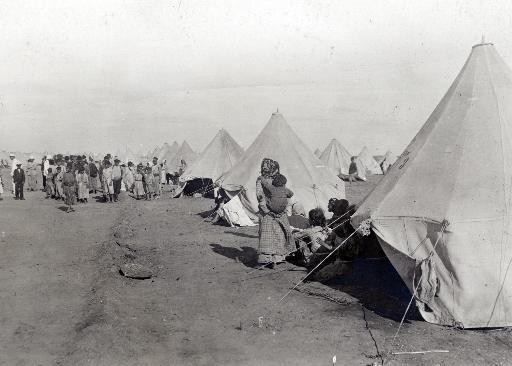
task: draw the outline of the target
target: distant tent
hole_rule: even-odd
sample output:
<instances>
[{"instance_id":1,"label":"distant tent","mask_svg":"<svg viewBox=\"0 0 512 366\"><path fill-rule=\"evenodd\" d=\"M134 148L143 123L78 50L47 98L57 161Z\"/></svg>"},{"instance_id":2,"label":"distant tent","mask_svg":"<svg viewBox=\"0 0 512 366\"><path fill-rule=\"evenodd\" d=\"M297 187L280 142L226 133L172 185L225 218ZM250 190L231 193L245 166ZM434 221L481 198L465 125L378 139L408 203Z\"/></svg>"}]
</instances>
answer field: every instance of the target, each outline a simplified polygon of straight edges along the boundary
<instances>
[{"instance_id":1,"label":"distant tent","mask_svg":"<svg viewBox=\"0 0 512 366\"><path fill-rule=\"evenodd\" d=\"M348 174L350 164L351 160L351 155L343 146L338 140L332 139L320 156L320 160L321 160L338 175L339 174Z\"/></svg>"},{"instance_id":2,"label":"distant tent","mask_svg":"<svg viewBox=\"0 0 512 366\"><path fill-rule=\"evenodd\" d=\"M320 158L320 157L322 153L318 147L314 152L315 157Z\"/></svg>"},{"instance_id":3,"label":"distant tent","mask_svg":"<svg viewBox=\"0 0 512 366\"><path fill-rule=\"evenodd\" d=\"M184 160L188 166L196 160L198 156L197 153L194 152L186 141L183 142L179 149L177 153L172 156L170 154L163 157L166 161L167 171L171 173L178 172L181 166L181 161Z\"/></svg>"},{"instance_id":4,"label":"distant tent","mask_svg":"<svg viewBox=\"0 0 512 366\"><path fill-rule=\"evenodd\" d=\"M187 195L190 195L201 190L203 186L205 193L212 193L213 183L224 173L233 167L243 154L243 149L229 134L226 130L221 128L196 161L191 164L180 178L180 182L188 182L177 194L178 197L182 192Z\"/></svg>"},{"instance_id":5,"label":"distant tent","mask_svg":"<svg viewBox=\"0 0 512 366\"><path fill-rule=\"evenodd\" d=\"M171 160L179 150L180 146L179 145L175 140L171 146L167 143L165 143L158 153L155 155L158 159L159 163L163 163L163 161L168 159Z\"/></svg>"},{"instance_id":6,"label":"distant tent","mask_svg":"<svg viewBox=\"0 0 512 366\"><path fill-rule=\"evenodd\" d=\"M365 146L362 150L358 156L359 159L362 164L365 168L367 174L382 174L382 170L378 164L370 153L367 147Z\"/></svg>"},{"instance_id":7,"label":"distant tent","mask_svg":"<svg viewBox=\"0 0 512 366\"><path fill-rule=\"evenodd\" d=\"M301 202L307 211L316 207L327 208L328 200L333 197L345 198L345 185L335 174L313 155L311 151L295 133L280 113L273 113L268 123L235 166L219 179L221 187L229 197L238 196L246 213L253 221L257 221L256 213L258 209L255 190L256 179L260 174L261 162L263 158L270 158L276 160L280 165L281 173L287 177L288 181L287 185L294 193L294 200Z\"/></svg>"},{"instance_id":8,"label":"distant tent","mask_svg":"<svg viewBox=\"0 0 512 366\"><path fill-rule=\"evenodd\" d=\"M387 151L383 158L383 160L379 163L383 173L386 173L389 169L395 162L397 160L397 156L392 153L391 151Z\"/></svg>"},{"instance_id":9,"label":"distant tent","mask_svg":"<svg viewBox=\"0 0 512 366\"><path fill-rule=\"evenodd\" d=\"M371 219L371 226L387 256L414 296L418 309L426 322L470 328L512 326L512 235L512 71L504 62L490 43L475 45L464 66L443 98L414 138L385 176L358 208L351 221L355 228L365 219Z\"/></svg>"}]
</instances>

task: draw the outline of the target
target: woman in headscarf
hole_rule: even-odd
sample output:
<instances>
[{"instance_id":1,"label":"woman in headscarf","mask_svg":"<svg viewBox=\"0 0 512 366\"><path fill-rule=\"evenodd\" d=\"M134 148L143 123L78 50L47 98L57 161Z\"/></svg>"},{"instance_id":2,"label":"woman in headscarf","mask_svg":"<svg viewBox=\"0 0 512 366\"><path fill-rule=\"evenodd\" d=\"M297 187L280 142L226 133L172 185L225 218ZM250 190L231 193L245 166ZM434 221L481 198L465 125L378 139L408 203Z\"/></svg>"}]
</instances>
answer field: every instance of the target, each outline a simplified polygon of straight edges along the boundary
<instances>
[{"instance_id":1,"label":"woman in headscarf","mask_svg":"<svg viewBox=\"0 0 512 366\"><path fill-rule=\"evenodd\" d=\"M63 175L62 180L63 189L65 197L65 203L68 207L66 212L74 211L73 206L76 202L76 175L72 172L73 166L71 163L66 166L66 171Z\"/></svg>"},{"instance_id":2,"label":"woman in headscarf","mask_svg":"<svg viewBox=\"0 0 512 366\"><path fill-rule=\"evenodd\" d=\"M284 262L286 254L291 251L291 232L290 227L286 213L278 215L271 213L267 206L268 192L262 187L262 181L266 181L271 184L274 176L279 173L279 166L278 162L264 157L261 164L261 174L256 181L256 194L258 202L260 222L259 231L258 263L264 265L273 265Z\"/></svg>"}]
</instances>

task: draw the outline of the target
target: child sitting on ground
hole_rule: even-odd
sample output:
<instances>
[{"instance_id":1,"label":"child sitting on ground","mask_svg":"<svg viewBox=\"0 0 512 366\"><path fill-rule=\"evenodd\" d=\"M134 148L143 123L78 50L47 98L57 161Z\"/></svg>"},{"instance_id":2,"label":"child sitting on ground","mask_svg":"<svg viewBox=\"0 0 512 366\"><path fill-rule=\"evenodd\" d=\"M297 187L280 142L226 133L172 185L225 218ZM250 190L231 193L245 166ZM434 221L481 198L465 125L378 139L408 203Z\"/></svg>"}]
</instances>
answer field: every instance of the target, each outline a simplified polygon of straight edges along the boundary
<instances>
[{"instance_id":1,"label":"child sitting on ground","mask_svg":"<svg viewBox=\"0 0 512 366\"><path fill-rule=\"evenodd\" d=\"M309 211L309 217L310 227L306 229L297 231L296 238L298 237L297 244L299 254L301 264L310 267L313 262L317 262L315 254L327 253L333 249L332 246L327 243L327 239L331 236L331 230L326 225L326 219L323 210L320 208L316 208Z\"/></svg>"},{"instance_id":2,"label":"child sitting on ground","mask_svg":"<svg viewBox=\"0 0 512 366\"><path fill-rule=\"evenodd\" d=\"M291 198L293 196L293 192L286 187L287 180L285 176L278 173L272 180L271 185L269 182L262 180L261 182L264 189L269 193L266 198L266 204L267 208L273 216L278 216L282 215L285 211L288 205L288 198Z\"/></svg>"}]
</instances>

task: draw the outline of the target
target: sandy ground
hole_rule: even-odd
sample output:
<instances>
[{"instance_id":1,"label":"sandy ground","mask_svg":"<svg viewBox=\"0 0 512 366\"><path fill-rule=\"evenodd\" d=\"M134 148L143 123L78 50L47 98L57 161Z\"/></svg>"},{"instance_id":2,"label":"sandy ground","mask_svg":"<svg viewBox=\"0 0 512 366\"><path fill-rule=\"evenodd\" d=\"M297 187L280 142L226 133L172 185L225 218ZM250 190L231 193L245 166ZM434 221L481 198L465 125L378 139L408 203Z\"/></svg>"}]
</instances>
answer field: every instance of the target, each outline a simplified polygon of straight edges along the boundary
<instances>
[{"instance_id":1,"label":"sandy ground","mask_svg":"<svg viewBox=\"0 0 512 366\"><path fill-rule=\"evenodd\" d=\"M27 193L27 201L15 201L7 195L0 203L0 231L6 233L1 237L0 280L1 365L331 365L334 354L341 365L462 365L511 365L512 333L507 329L481 331L456 329L432 325L422 321L414 310L410 312L393 348L391 343L410 296L387 260L360 260L346 267L342 275L327 283L307 282L279 301L305 273L302 269L286 263L271 270L254 270L257 239L257 228L231 228L205 223L199 214L213 206L212 201L204 199L164 199L148 202L134 200L124 194L120 203L106 204L92 200L88 205L79 205L75 213L66 214L59 202L44 199L43 192ZM120 265L133 262L142 264L154 271L154 277L147 280L134 280L119 275ZM377 181L373 179L367 183L357 183L347 188L347 196L353 203L364 196ZM389 355L389 351L414 351L446 349L450 353L400 356Z\"/></svg>"}]
</instances>

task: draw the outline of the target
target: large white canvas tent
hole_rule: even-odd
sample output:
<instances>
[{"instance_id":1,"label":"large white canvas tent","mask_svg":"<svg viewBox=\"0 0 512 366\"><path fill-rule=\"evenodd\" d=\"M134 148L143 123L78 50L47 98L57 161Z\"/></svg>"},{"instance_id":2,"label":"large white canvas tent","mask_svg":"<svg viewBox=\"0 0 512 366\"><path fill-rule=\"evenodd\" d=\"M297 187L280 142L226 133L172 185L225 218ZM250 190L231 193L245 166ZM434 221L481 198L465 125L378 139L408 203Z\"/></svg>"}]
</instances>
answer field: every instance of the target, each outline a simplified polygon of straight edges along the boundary
<instances>
[{"instance_id":1,"label":"large white canvas tent","mask_svg":"<svg viewBox=\"0 0 512 366\"><path fill-rule=\"evenodd\" d=\"M175 195L176 198L183 194L188 195L192 195L195 193L200 193L208 197L213 197L213 183L224 173L233 167L243 154L244 150L229 134L226 130L221 128L197 159L190 165L180 178L180 182L186 182Z\"/></svg>"},{"instance_id":2,"label":"large white canvas tent","mask_svg":"<svg viewBox=\"0 0 512 366\"><path fill-rule=\"evenodd\" d=\"M362 203L352 218L352 224L356 227L365 219L370 218L372 228L389 259L413 294L422 316L429 322L470 328L479 327L499 327L512 325L512 185L512 73L491 44L475 45L464 66L444 97L415 137L379 184Z\"/></svg>"},{"instance_id":3,"label":"large white canvas tent","mask_svg":"<svg viewBox=\"0 0 512 366\"><path fill-rule=\"evenodd\" d=\"M220 185L229 197L236 197L240 199L246 213L253 221L257 221L256 213L258 209L255 190L256 179L260 174L261 162L263 158L270 158L276 160L280 165L280 170L288 179L287 185L294 193L294 199L302 203L306 210L321 207L326 209L328 201L331 197L345 198L345 185L327 166L314 156L310 150L295 133L280 113L273 113L268 123L235 166L220 178Z\"/></svg>"},{"instance_id":4,"label":"large white canvas tent","mask_svg":"<svg viewBox=\"0 0 512 366\"><path fill-rule=\"evenodd\" d=\"M382 170L377 162L371 154L366 146L365 145L358 156L358 157L361 163L364 167L366 171L367 174L382 174Z\"/></svg>"},{"instance_id":5,"label":"large white canvas tent","mask_svg":"<svg viewBox=\"0 0 512 366\"><path fill-rule=\"evenodd\" d=\"M183 142L179 149L177 153L172 156L169 154L163 157L167 162L166 165L167 167L167 171L171 173L179 171L181 165L181 161L184 160L188 166L196 160L198 155L191 148L187 141L183 141Z\"/></svg>"},{"instance_id":6,"label":"large white canvas tent","mask_svg":"<svg viewBox=\"0 0 512 366\"><path fill-rule=\"evenodd\" d=\"M162 147L154 156L158 158L158 162L162 162L165 160L171 160L178 152L180 148L179 144L175 141L174 141L172 145L165 143Z\"/></svg>"},{"instance_id":7,"label":"large white canvas tent","mask_svg":"<svg viewBox=\"0 0 512 366\"><path fill-rule=\"evenodd\" d=\"M351 155L338 140L332 139L322 153L319 158L330 168L337 174L342 174L347 175L348 173L351 160Z\"/></svg>"},{"instance_id":8,"label":"large white canvas tent","mask_svg":"<svg viewBox=\"0 0 512 366\"><path fill-rule=\"evenodd\" d=\"M184 174L180 177L180 181L185 182L197 178L208 178L214 181L218 179L222 174L230 170L243 154L244 150L231 136L226 130L221 129L206 147L197 160L190 164Z\"/></svg>"}]
</instances>

